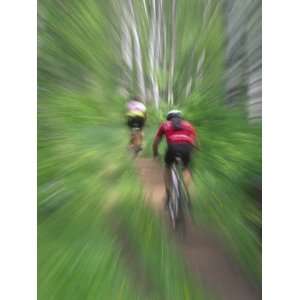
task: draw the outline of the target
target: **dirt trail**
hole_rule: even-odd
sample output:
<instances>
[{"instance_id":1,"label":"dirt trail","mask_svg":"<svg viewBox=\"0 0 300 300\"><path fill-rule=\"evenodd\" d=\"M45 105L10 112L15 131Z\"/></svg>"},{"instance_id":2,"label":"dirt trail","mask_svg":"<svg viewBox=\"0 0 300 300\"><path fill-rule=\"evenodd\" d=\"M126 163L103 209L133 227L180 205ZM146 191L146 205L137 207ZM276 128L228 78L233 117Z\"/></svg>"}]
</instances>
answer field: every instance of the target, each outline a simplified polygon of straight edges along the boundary
<instances>
[{"instance_id":1,"label":"dirt trail","mask_svg":"<svg viewBox=\"0 0 300 300\"><path fill-rule=\"evenodd\" d=\"M252 300L261 299L261 295L260 290L255 287L247 278L239 266L229 254L221 241L214 234L204 227L196 226L189 222L184 239L175 236L179 248L183 255L188 268L200 282L216 295L218 299L227 300ZM136 167L143 183L147 201L153 208L157 212L163 215L163 205L165 194L163 180L162 168L160 164L150 159L142 158L136 159Z\"/></svg>"}]
</instances>

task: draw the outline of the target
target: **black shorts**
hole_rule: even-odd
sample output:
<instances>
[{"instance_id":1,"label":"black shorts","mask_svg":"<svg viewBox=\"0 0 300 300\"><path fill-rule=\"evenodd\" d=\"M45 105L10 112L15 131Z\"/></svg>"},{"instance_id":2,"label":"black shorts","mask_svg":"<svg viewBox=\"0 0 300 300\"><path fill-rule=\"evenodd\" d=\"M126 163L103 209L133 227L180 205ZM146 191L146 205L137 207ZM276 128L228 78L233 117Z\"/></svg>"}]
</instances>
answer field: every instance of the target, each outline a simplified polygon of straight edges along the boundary
<instances>
[{"instance_id":1,"label":"black shorts","mask_svg":"<svg viewBox=\"0 0 300 300\"><path fill-rule=\"evenodd\" d=\"M176 157L180 157L182 161L184 166L186 167L188 166L190 162L191 156L193 150L193 146L191 144L187 143L183 143L179 144L169 144L165 155L165 162L168 167L174 162Z\"/></svg>"},{"instance_id":2,"label":"black shorts","mask_svg":"<svg viewBox=\"0 0 300 300\"><path fill-rule=\"evenodd\" d=\"M127 126L128 124L129 128L137 128L142 129L144 126L145 122L145 118L144 118L140 116L129 116L127 122Z\"/></svg>"}]
</instances>

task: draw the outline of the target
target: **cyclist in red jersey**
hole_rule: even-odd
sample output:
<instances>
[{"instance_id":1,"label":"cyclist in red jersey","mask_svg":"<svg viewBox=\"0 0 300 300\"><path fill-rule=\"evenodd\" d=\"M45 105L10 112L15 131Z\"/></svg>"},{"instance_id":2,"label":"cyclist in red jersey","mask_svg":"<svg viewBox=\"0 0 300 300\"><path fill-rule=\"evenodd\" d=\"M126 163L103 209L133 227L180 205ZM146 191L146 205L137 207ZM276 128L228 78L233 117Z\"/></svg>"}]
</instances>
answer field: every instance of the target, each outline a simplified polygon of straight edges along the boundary
<instances>
[{"instance_id":1,"label":"cyclist in red jersey","mask_svg":"<svg viewBox=\"0 0 300 300\"><path fill-rule=\"evenodd\" d=\"M158 130L153 143L153 156L156 157L158 156L158 147L161 140L165 135L168 146L165 156L165 163L166 165L164 175L165 182L167 195L169 194L169 189L170 167L174 161L176 156L180 157L183 163L184 168L183 171L183 178L185 186L188 188L191 181L191 172L189 168L189 165L193 149L196 144L196 131L194 127L188 122L182 119L182 115L181 111L177 110L171 110L167 115L167 121L161 124Z\"/></svg>"}]
</instances>

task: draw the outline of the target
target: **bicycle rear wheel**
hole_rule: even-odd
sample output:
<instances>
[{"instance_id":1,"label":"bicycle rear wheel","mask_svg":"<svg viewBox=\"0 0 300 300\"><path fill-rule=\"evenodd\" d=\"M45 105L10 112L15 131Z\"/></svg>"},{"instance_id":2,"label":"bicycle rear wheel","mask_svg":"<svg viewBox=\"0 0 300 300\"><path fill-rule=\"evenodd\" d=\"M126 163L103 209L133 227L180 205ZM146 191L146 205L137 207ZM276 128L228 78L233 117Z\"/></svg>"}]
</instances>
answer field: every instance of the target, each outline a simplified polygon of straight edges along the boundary
<instances>
[{"instance_id":1,"label":"bicycle rear wheel","mask_svg":"<svg viewBox=\"0 0 300 300\"><path fill-rule=\"evenodd\" d=\"M178 229L179 225L185 224L184 223L184 209L182 199L181 199L184 194L182 191L182 186L180 176L175 165L171 167L171 179L170 192L168 201L168 205L172 226L174 230Z\"/></svg>"},{"instance_id":2,"label":"bicycle rear wheel","mask_svg":"<svg viewBox=\"0 0 300 300\"><path fill-rule=\"evenodd\" d=\"M174 230L176 226L176 221L178 213L178 199L179 195L178 184L178 180L174 171L172 167L171 170L171 180L170 189L168 197L169 197L168 201L168 205L171 223Z\"/></svg>"}]
</instances>

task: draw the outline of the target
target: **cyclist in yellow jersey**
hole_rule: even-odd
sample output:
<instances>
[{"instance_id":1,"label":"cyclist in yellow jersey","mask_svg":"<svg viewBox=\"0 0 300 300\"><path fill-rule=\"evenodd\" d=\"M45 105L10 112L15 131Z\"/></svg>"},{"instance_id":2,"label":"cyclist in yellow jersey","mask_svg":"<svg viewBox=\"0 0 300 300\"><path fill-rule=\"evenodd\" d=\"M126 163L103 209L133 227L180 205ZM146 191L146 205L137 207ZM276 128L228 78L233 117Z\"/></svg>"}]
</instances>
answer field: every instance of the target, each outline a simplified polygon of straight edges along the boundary
<instances>
[{"instance_id":1,"label":"cyclist in yellow jersey","mask_svg":"<svg viewBox=\"0 0 300 300\"><path fill-rule=\"evenodd\" d=\"M135 151L138 152L142 149L143 137L143 128L145 124L146 118L146 107L141 101L139 97L133 97L127 104L127 114L126 112L127 120L127 124L131 131L130 141L129 146L130 148L134 148Z\"/></svg>"}]
</instances>

